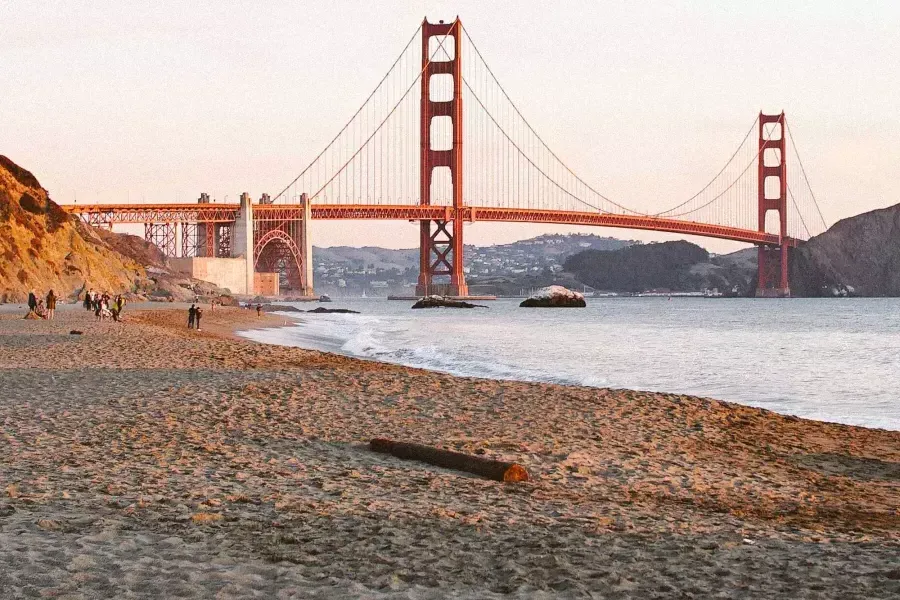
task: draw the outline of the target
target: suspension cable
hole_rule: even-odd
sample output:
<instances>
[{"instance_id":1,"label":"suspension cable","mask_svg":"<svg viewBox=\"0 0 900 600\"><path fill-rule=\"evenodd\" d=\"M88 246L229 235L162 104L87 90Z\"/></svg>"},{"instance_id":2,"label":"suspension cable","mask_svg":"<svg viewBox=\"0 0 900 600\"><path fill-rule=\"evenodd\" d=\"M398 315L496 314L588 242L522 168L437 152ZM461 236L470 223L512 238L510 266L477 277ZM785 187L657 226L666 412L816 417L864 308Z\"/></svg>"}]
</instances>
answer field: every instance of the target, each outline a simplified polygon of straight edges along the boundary
<instances>
[{"instance_id":1,"label":"suspension cable","mask_svg":"<svg viewBox=\"0 0 900 600\"><path fill-rule=\"evenodd\" d=\"M625 211L643 216L647 216L647 214L626 207L610 199L595 189L581 178L565 163L559 158L534 129L527 120L510 97L489 66L476 45L465 29L463 30L466 36L478 56L484 65L487 71L515 112L522 120L529 130L542 145L556 160L562 167L572 175L575 179L589 190L604 200Z\"/></svg>"},{"instance_id":2,"label":"suspension cable","mask_svg":"<svg viewBox=\"0 0 900 600\"><path fill-rule=\"evenodd\" d=\"M747 133L742 140L735 151L722 168L701 190L680 204L663 211L654 214L653 216L660 216L665 215L686 205L698 197L710 187L733 161L755 128L759 120L759 116L757 116Z\"/></svg>"},{"instance_id":3,"label":"suspension cable","mask_svg":"<svg viewBox=\"0 0 900 600\"><path fill-rule=\"evenodd\" d=\"M272 199L272 203L276 201L314 165L329 149L347 129L366 106L374 96L404 55L418 35L420 28L416 28L415 32L397 58L380 81L359 108L335 136L315 158L308 164L306 168L277 195Z\"/></svg>"},{"instance_id":4,"label":"suspension cable","mask_svg":"<svg viewBox=\"0 0 900 600\"><path fill-rule=\"evenodd\" d=\"M733 182L722 191L706 203L693 209L681 213L671 214L666 214L667 217L675 217L682 216L696 212L710 205L720 198L733 188L753 165L757 160L761 159L763 152L767 148L766 143L762 146L753 158ZM765 140L766 142L771 141L771 131L767 131Z\"/></svg>"},{"instance_id":5,"label":"suspension cable","mask_svg":"<svg viewBox=\"0 0 900 600\"><path fill-rule=\"evenodd\" d=\"M554 180L529 157L524 152L510 137L489 111L481 100L471 87L464 77L463 82L466 87L491 121L495 124L500 132L506 139L532 167L546 178L550 183L561 191L575 200L601 213L611 214L615 214L593 205L570 192ZM602 198L621 208L621 206L609 200L604 196L597 194Z\"/></svg>"},{"instance_id":6,"label":"suspension cable","mask_svg":"<svg viewBox=\"0 0 900 600\"><path fill-rule=\"evenodd\" d=\"M785 117L785 121L787 132L791 140L791 145L793 148L802 172L805 181L809 190L815 206L825 229L829 229L827 223L822 213L810 184L804 167L793 135L791 132L788 121Z\"/></svg>"},{"instance_id":7,"label":"suspension cable","mask_svg":"<svg viewBox=\"0 0 900 600\"><path fill-rule=\"evenodd\" d=\"M361 152L381 129L387 121L394 113L422 77L438 51L442 50L449 55L443 46L443 42L458 25L459 21L457 19L450 28L445 36L439 40L438 46L428 59L412 83L378 126L345 163L336 171L334 175L319 188L314 194L309 197L310 201L321 193Z\"/></svg>"}]
</instances>

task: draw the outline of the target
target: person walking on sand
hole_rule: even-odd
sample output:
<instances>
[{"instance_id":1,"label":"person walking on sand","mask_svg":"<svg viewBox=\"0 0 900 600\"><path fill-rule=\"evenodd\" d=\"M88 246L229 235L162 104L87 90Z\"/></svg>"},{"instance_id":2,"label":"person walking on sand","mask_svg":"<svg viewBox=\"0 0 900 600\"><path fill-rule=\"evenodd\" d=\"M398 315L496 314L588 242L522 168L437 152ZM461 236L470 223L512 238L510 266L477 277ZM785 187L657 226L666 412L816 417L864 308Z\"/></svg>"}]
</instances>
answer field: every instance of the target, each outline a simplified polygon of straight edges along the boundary
<instances>
[{"instance_id":1,"label":"person walking on sand","mask_svg":"<svg viewBox=\"0 0 900 600\"><path fill-rule=\"evenodd\" d=\"M203 313L202 309L198 306L195 311L196 329L198 331L200 331L200 325L202 314Z\"/></svg>"},{"instance_id":2,"label":"person walking on sand","mask_svg":"<svg viewBox=\"0 0 900 600\"><path fill-rule=\"evenodd\" d=\"M258 318L262 317L261 316L261 314L262 306L259 304L257 304L256 309Z\"/></svg>"},{"instance_id":3,"label":"person walking on sand","mask_svg":"<svg viewBox=\"0 0 900 600\"><path fill-rule=\"evenodd\" d=\"M38 303L36 295L34 290L32 289L29 294L28 299L28 306L30 311L33 312L36 310Z\"/></svg>"},{"instance_id":4,"label":"person walking on sand","mask_svg":"<svg viewBox=\"0 0 900 600\"><path fill-rule=\"evenodd\" d=\"M196 317L196 308L194 304L192 304L189 309L188 314L188 325L189 329L193 329Z\"/></svg>"},{"instance_id":5,"label":"person walking on sand","mask_svg":"<svg viewBox=\"0 0 900 600\"><path fill-rule=\"evenodd\" d=\"M57 299L53 290L51 289L48 293L46 297L46 301L47 317L48 320L53 320L54 318Z\"/></svg>"}]
</instances>

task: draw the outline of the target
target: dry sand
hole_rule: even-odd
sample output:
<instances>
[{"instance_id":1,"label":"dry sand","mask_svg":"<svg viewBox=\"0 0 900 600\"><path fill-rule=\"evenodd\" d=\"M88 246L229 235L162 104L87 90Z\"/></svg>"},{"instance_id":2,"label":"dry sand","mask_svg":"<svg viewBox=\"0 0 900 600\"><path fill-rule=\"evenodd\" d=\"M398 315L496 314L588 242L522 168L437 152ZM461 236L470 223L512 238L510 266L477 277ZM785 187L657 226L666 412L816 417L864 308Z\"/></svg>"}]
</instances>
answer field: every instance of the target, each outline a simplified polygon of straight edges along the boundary
<instances>
[{"instance_id":1,"label":"dry sand","mask_svg":"<svg viewBox=\"0 0 900 600\"><path fill-rule=\"evenodd\" d=\"M338 597L389 598L900 598L900 433L802 420L713 400L674 395L470 379L234 339L234 328L282 324L284 319L232 308L204 312L204 332L187 331L184 311L129 312L126 323L98 323L80 310L60 311L55 322L21 320L20 315L0 314L0 598L119 598L315 598ZM503 484L369 452L364 443L374 436L393 437L522 462L534 478L527 484Z\"/></svg>"}]
</instances>

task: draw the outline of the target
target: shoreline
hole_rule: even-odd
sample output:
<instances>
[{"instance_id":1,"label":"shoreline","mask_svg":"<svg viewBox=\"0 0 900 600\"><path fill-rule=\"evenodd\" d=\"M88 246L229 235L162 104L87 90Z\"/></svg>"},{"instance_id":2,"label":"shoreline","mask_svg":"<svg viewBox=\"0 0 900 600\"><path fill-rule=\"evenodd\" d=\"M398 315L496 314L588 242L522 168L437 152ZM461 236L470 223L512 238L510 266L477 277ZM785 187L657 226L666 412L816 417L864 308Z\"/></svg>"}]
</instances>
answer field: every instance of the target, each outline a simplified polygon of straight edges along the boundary
<instances>
[{"instance_id":1,"label":"shoreline","mask_svg":"<svg viewBox=\"0 0 900 600\"><path fill-rule=\"evenodd\" d=\"M236 335L239 327L259 328L256 315L244 309L224 308L204 313L203 332L190 332L172 310L132 310L124 323L97 323L78 311L60 311L55 322L27 321L0 313L0 375L8 392L0 407L0 561L12 566L0 574L0 588L113 597L292 595L315 594L382 598L668 596L679 592L696 597L892 597L900 593L900 432L811 421L735 404L681 395L457 377L425 370L257 342ZM365 443L379 435L523 463L534 479L526 484L506 485L439 468L369 452ZM804 564L803 570L784 570L784 564Z\"/></svg>"},{"instance_id":2,"label":"shoreline","mask_svg":"<svg viewBox=\"0 0 900 600\"><path fill-rule=\"evenodd\" d=\"M900 429L894 429L819 419L783 412L757 405L709 396L702 396L684 392L620 387L596 386L570 382L549 381L544 379L525 379L510 377L493 376L485 374L470 374L455 372L448 369L432 368L385 360L375 357L353 355L348 353L274 342L242 335L242 332L258 332L263 333L269 330L273 331L305 323L304 319L294 316L289 312L280 313L274 310L270 315L284 316L293 323L258 327L242 326L235 329L231 338L267 345L286 348L294 348L309 352L314 352L382 365L389 365L447 375L459 378L531 384L535 383L587 389L639 394L657 394L692 397L713 400L726 405L758 409L774 415L818 423L900 433Z\"/></svg>"}]
</instances>

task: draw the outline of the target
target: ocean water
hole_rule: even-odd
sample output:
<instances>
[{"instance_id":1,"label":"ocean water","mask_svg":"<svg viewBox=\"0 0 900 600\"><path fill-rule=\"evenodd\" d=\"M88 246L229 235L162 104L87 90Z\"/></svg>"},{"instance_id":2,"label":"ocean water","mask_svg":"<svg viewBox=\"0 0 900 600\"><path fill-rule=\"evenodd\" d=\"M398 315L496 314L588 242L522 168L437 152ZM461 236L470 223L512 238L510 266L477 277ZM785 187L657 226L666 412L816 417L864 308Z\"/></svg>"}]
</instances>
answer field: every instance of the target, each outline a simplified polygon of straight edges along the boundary
<instances>
[{"instance_id":1,"label":"ocean water","mask_svg":"<svg viewBox=\"0 0 900 600\"><path fill-rule=\"evenodd\" d=\"M490 308L410 310L412 302L369 299L337 300L328 307L358 310L360 315L306 315L298 326L245 332L244 336L258 341L320 350L468 376L668 392L698 395L770 409L781 413L827 421L900 430L900 299L795 299L773 300L681 298L589 298L586 309L523 309L515 299L484 302ZM297 304L306 310L317 305Z\"/></svg>"}]
</instances>

